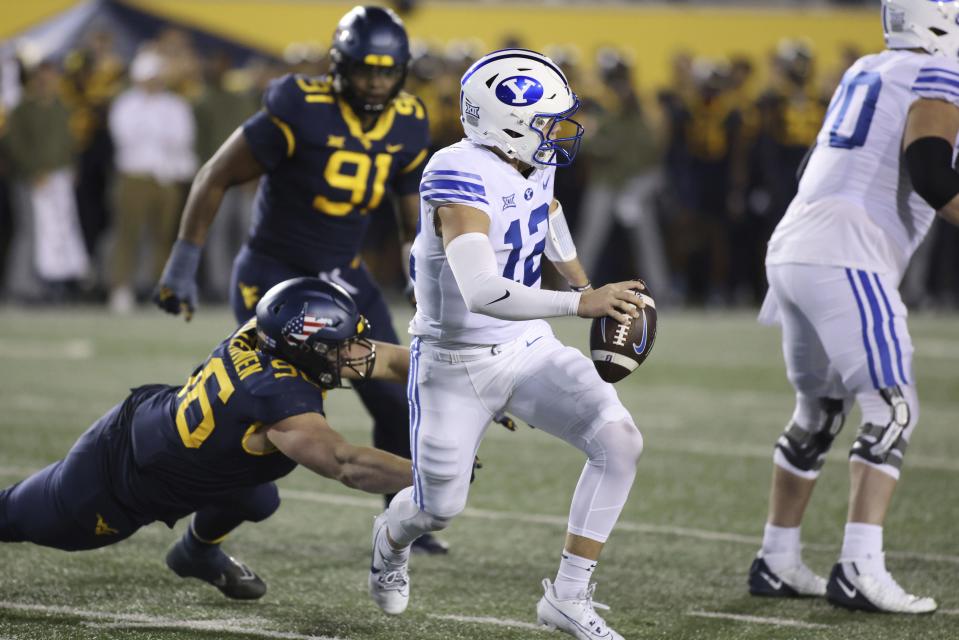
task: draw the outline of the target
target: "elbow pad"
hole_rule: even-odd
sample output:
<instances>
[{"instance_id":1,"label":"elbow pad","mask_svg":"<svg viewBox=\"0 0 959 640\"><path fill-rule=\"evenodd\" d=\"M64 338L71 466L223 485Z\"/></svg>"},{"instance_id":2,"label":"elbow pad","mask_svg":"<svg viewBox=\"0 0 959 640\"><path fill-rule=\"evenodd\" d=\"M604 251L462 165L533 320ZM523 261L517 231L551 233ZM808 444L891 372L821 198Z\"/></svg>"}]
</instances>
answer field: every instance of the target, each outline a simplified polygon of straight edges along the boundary
<instances>
[{"instance_id":1,"label":"elbow pad","mask_svg":"<svg viewBox=\"0 0 959 640\"><path fill-rule=\"evenodd\" d=\"M577 314L581 293L551 291L531 288L500 275L494 251L487 235L473 231L454 238L446 247L447 261L468 309L472 312L507 320L524 320L571 315Z\"/></svg>"},{"instance_id":2,"label":"elbow pad","mask_svg":"<svg viewBox=\"0 0 959 640\"><path fill-rule=\"evenodd\" d=\"M937 136L918 138L905 149L905 162L915 190L931 207L938 211L951 201L959 192L959 175L953 167L953 145L945 139Z\"/></svg>"},{"instance_id":3,"label":"elbow pad","mask_svg":"<svg viewBox=\"0 0 959 640\"><path fill-rule=\"evenodd\" d=\"M577 252L563 212L562 205L558 203L557 208L549 214L545 251L544 252L547 259L554 263L561 262L568 262L577 258Z\"/></svg>"}]
</instances>

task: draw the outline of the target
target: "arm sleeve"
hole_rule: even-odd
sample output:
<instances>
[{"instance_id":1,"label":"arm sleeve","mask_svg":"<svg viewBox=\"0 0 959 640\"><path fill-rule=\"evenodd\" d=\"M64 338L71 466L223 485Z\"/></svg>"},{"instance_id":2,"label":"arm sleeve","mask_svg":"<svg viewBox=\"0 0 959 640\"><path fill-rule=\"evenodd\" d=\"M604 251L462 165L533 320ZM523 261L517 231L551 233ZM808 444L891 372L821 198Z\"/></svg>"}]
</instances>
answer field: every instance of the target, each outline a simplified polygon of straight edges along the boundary
<instances>
[{"instance_id":1,"label":"arm sleeve","mask_svg":"<svg viewBox=\"0 0 959 640\"><path fill-rule=\"evenodd\" d=\"M911 143L905 152L906 163L914 189L932 208L938 211L952 200L959 192L959 173L952 167L953 145L944 138L931 136L918 139Z\"/></svg>"},{"instance_id":2,"label":"arm sleeve","mask_svg":"<svg viewBox=\"0 0 959 640\"><path fill-rule=\"evenodd\" d=\"M486 235L474 232L461 235L453 239L446 248L447 259L464 301L471 312L506 320L525 320L559 316L576 316L581 294L574 292L560 292L530 288L499 275L493 249Z\"/></svg>"}]
</instances>

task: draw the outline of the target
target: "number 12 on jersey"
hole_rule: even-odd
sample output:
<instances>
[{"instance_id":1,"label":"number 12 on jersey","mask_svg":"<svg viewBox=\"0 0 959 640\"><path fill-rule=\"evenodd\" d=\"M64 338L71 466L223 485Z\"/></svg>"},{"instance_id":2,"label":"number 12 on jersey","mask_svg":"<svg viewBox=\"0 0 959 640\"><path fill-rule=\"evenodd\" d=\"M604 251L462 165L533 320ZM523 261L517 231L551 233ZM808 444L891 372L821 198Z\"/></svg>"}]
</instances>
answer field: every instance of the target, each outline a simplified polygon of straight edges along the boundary
<instances>
[{"instance_id":1,"label":"number 12 on jersey","mask_svg":"<svg viewBox=\"0 0 959 640\"><path fill-rule=\"evenodd\" d=\"M516 268L523 246L523 238L519 220L513 220L509 226L503 242L512 247L504 269L503 277L513 280L519 281L514 277ZM526 286L532 286L540 279L541 271L541 256L545 248L546 240L544 238L536 243L524 262L524 271L522 283ZM549 214L549 204L547 203L533 210L528 221L528 229L530 237L538 231L541 224L547 221Z\"/></svg>"},{"instance_id":2,"label":"number 12 on jersey","mask_svg":"<svg viewBox=\"0 0 959 640\"><path fill-rule=\"evenodd\" d=\"M882 83L880 75L875 72L861 72L854 77L844 79L830 109L830 114L835 114L829 129L829 147L851 149L864 145L873 119Z\"/></svg>"}]
</instances>

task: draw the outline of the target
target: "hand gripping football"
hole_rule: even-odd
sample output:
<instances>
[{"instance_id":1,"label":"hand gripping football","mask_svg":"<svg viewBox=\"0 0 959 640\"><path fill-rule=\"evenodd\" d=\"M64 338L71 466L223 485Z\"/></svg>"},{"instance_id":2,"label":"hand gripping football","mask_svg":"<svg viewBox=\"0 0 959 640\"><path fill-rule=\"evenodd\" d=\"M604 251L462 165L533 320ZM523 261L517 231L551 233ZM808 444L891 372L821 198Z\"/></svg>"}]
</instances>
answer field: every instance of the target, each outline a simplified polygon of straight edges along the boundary
<instances>
[{"instance_id":1,"label":"hand gripping football","mask_svg":"<svg viewBox=\"0 0 959 640\"><path fill-rule=\"evenodd\" d=\"M608 316L594 319L591 325L590 336L591 358L601 378L607 382L614 383L623 379L642 364L652 350L656 335L657 317L655 302L647 290L637 294L644 300L646 307L639 310L641 315L636 319L629 318L626 323L620 323Z\"/></svg>"}]
</instances>

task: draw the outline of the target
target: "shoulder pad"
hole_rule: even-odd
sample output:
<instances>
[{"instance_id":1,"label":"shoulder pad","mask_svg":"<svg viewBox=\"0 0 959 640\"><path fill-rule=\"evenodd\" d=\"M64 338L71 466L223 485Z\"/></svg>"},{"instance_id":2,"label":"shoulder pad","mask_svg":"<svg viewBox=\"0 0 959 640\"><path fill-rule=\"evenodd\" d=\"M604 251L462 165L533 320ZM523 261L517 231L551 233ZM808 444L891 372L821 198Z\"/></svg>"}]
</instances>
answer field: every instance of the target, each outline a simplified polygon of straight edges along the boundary
<instances>
[{"instance_id":1,"label":"shoulder pad","mask_svg":"<svg viewBox=\"0 0 959 640\"><path fill-rule=\"evenodd\" d=\"M335 100L333 96L331 82L324 77L310 77L298 74L288 74L271 81L264 95L263 106L270 114L288 123L296 122L299 116L308 105L319 104L332 104Z\"/></svg>"}]
</instances>

